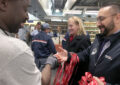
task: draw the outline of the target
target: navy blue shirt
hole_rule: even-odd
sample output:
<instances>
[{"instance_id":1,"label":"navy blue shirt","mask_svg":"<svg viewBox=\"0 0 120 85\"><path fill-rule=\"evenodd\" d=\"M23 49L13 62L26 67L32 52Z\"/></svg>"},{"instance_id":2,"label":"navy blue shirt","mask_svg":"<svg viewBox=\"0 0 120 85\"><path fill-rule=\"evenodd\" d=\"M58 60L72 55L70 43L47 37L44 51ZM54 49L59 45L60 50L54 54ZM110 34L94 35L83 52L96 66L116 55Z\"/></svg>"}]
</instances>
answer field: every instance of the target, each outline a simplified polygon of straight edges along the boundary
<instances>
[{"instance_id":1,"label":"navy blue shirt","mask_svg":"<svg viewBox=\"0 0 120 85\"><path fill-rule=\"evenodd\" d=\"M42 32L38 32L40 33L38 34L33 38L32 43L32 49L36 58L46 58L51 54L53 53L54 55L56 52L56 50L53 42L50 36L48 35L46 35L48 34L43 31L40 31Z\"/></svg>"}]
</instances>

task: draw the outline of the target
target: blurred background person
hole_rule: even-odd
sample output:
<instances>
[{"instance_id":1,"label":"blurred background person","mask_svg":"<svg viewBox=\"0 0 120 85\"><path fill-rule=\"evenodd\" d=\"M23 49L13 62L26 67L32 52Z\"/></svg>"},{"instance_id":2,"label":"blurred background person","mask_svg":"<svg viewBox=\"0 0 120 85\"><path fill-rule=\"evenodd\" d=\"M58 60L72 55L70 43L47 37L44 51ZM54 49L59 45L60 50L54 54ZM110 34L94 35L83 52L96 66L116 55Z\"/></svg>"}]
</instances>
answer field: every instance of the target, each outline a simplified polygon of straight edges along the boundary
<instances>
[{"instance_id":1,"label":"blurred background person","mask_svg":"<svg viewBox=\"0 0 120 85\"><path fill-rule=\"evenodd\" d=\"M26 41L24 42L28 43L28 39L30 35L30 33L29 28L24 26L24 23L21 23L21 27L18 32L16 36L18 38L21 40Z\"/></svg>"},{"instance_id":2,"label":"blurred background person","mask_svg":"<svg viewBox=\"0 0 120 85\"><path fill-rule=\"evenodd\" d=\"M48 33L47 33L52 39L53 35L53 32L51 28L50 28Z\"/></svg>"},{"instance_id":3,"label":"blurred background person","mask_svg":"<svg viewBox=\"0 0 120 85\"><path fill-rule=\"evenodd\" d=\"M62 47L65 49L67 45L67 39L69 39L69 32L67 32L62 40Z\"/></svg>"},{"instance_id":4,"label":"blurred background person","mask_svg":"<svg viewBox=\"0 0 120 85\"><path fill-rule=\"evenodd\" d=\"M49 31L50 27L48 23L44 23L41 28L41 31L33 38L32 43L32 49L34 53L35 58L35 62L37 66L40 70L41 72L44 67L45 65L45 63L47 59L51 54L55 54L56 52L56 50L53 42L51 38L47 33L49 33Z\"/></svg>"},{"instance_id":5,"label":"blurred background person","mask_svg":"<svg viewBox=\"0 0 120 85\"><path fill-rule=\"evenodd\" d=\"M39 22L35 25L35 29L31 32L31 36L32 38L36 35L41 31L41 22Z\"/></svg>"}]
</instances>

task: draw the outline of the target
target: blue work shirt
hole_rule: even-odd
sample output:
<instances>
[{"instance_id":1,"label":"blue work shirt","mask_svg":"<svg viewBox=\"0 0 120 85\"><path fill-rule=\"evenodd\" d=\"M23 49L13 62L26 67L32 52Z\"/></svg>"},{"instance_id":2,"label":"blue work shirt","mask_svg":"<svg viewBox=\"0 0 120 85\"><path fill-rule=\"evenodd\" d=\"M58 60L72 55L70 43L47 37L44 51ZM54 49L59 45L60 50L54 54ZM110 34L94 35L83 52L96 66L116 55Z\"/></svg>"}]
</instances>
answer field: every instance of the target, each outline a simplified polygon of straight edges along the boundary
<instances>
[{"instance_id":1,"label":"blue work shirt","mask_svg":"<svg viewBox=\"0 0 120 85\"><path fill-rule=\"evenodd\" d=\"M50 36L49 35L48 36L46 32L42 31L40 31L34 38L33 36L32 45L32 49L34 53L36 59L37 58L46 58L51 54L53 53L54 55L56 52L56 50L53 42Z\"/></svg>"}]
</instances>

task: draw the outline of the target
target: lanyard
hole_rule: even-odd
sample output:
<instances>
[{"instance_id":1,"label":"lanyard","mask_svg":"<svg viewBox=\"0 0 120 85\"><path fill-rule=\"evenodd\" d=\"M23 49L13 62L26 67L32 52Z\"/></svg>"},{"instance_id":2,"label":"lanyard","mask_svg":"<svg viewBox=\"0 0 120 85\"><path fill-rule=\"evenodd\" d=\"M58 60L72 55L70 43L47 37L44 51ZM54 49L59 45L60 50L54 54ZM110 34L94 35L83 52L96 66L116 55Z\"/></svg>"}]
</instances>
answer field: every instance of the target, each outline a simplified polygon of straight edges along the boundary
<instances>
[{"instance_id":1,"label":"lanyard","mask_svg":"<svg viewBox=\"0 0 120 85\"><path fill-rule=\"evenodd\" d=\"M73 53L70 53L72 57L71 58L70 63L67 62L63 63L62 67L60 64L56 74L54 81L54 84L52 85L68 85L70 79L72 75L74 68L75 67L78 62L79 64L79 56L78 58L77 54ZM98 85L97 81L95 80L90 72L85 72L85 76L82 76L80 82L79 80L79 85ZM103 85L106 85L105 78L103 77L98 78L105 84ZM74 70L77 71L77 69ZM73 83L69 84L72 85L72 84Z\"/></svg>"},{"instance_id":2,"label":"lanyard","mask_svg":"<svg viewBox=\"0 0 120 85\"><path fill-rule=\"evenodd\" d=\"M72 53L71 52L71 57L72 55L70 63L66 62L61 66L61 64L58 69L55 77L54 84L52 85L68 85L70 79L74 70L74 66L75 67L78 62L79 64L79 59L77 55L78 54ZM63 76L62 74L63 72ZM77 69L76 68L76 70L77 70ZM72 85L72 84L71 83L71 85Z\"/></svg>"}]
</instances>

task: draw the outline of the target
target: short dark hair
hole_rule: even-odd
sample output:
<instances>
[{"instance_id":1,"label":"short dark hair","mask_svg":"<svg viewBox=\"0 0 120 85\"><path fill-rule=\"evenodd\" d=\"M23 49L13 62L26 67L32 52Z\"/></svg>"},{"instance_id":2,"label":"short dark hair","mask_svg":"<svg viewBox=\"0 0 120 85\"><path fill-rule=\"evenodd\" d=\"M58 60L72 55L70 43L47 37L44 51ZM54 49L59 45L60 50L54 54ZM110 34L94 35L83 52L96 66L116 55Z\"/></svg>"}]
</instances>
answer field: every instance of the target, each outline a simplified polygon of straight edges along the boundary
<instances>
[{"instance_id":1,"label":"short dark hair","mask_svg":"<svg viewBox=\"0 0 120 85\"><path fill-rule=\"evenodd\" d=\"M114 2L110 2L108 3L103 5L102 8L109 6L111 7L112 11L112 12L116 13L120 13L120 3Z\"/></svg>"},{"instance_id":2,"label":"short dark hair","mask_svg":"<svg viewBox=\"0 0 120 85\"><path fill-rule=\"evenodd\" d=\"M41 31L43 31L48 30L44 28L42 24L41 27Z\"/></svg>"},{"instance_id":3,"label":"short dark hair","mask_svg":"<svg viewBox=\"0 0 120 85\"><path fill-rule=\"evenodd\" d=\"M45 31L45 28L44 30L43 25L41 25L41 31Z\"/></svg>"},{"instance_id":4,"label":"short dark hair","mask_svg":"<svg viewBox=\"0 0 120 85\"><path fill-rule=\"evenodd\" d=\"M37 25L41 25L41 22L37 22Z\"/></svg>"}]
</instances>

